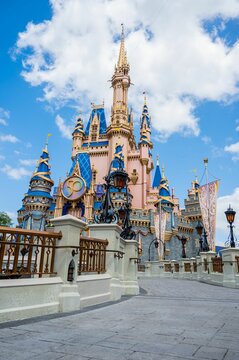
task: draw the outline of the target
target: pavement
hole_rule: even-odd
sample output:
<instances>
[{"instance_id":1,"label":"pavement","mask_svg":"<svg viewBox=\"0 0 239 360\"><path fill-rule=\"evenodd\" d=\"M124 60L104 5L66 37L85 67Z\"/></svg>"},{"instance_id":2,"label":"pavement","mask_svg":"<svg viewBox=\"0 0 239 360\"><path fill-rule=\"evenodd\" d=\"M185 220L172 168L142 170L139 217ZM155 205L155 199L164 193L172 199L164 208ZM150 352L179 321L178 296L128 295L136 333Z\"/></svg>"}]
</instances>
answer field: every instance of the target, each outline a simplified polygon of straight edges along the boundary
<instances>
[{"instance_id":1,"label":"pavement","mask_svg":"<svg viewBox=\"0 0 239 360\"><path fill-rule=\"evenodd\" d=\"M42 360L53 360L57 359L74 360L100 359L107 360L121 359L134 360L239 360L239 290L220 287L187 280L151 278L141 278L140 282L141 292L139 296L123 298L120 302L106 304L90 308L76 313L60 314L21 321L2 324L0 326L0 359L23 360L27 359Z\"/></svg>"}]
</instances>

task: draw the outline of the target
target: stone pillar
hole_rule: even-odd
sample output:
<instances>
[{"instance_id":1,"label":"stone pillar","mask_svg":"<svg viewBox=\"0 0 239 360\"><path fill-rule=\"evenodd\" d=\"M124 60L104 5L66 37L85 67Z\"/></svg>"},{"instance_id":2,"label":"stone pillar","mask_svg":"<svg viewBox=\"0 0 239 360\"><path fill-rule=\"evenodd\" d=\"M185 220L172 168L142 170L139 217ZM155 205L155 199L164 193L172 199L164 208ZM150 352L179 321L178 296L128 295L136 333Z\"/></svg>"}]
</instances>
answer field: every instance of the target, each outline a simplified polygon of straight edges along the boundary
<instances>
[{"instance_id":1,"label":"stone pillar","mask_svg":"<svg viewBox=\"0 0 239 360\"><path fill-rule=\"evenodd\" d=\"M202 281L206 281L208 278L209 264L207 265L207 269L205 269L204 262L205 259L207 262L208 264L207 254L207 252L201 252L200 255L200 259L201 267L199 276L199 280Z\"/></svg>"},{"instance_id":2,"label":"stone pillar","mask_svg":"<svg viewBox=\"0 0 239 360\"><path fill-rule=\"evenodd\" d=\"M123 294L126 295L138 295L139 293L139 287L137 277L137 270L138 248L138 244L136 240L122 240L125 244L125 248L124 252L125 252L123 260L124 265L123 270L123 280L122 278Z\"/></svg>"},{"instance_id":3,"label":"stone pillar","mask_svg":"<svg viewBox=\"0 0 239 360\"><path fill-rule=\"evenodd\" d=\"M192 257L191 259L190 257L191 269L191 278L194 280L198 279L197 278L197 272L194 272L194 263L198 264L196 262L196 258Z\"/></svg>"},{"instance_id":4,"label":"stone pillar","mask_svg":"<svg viewBox=\"0 0 239 360\"><path fill-rule=\"evenodd\" d=\"M72 248L60 248L56 249L55 260L55 270L64 282L59 298L60 306L60 312L71 311L80 309L80 295L78 291L78 287L76 283L77 275L78 262L79 258L78 256L72 257ZM57 241L57 245L62 246L80 246L80 235L86 225L86 223L76 218L71 215L66 215L56 218L52 219L51 222L54 226L54 231L58 232L61 231L62 235L62 239ZM68 270L69 264L73 260L75 264L75 268L73 274L74 280L71 282L67 281L68 274Z\"/></svg>"},{"instance_id":5,"label":"stone pillar","mask_svg":"<svg viewBox=\"0 0 239 360\"><path fill-rule=\"evenodd\" d=\"M216 256L216 252L212 251L208 251L206 257L207 255L208 267L208 274L207 279L206 277L207 282L211 283L212 281L213 266L212 262L212 258Z\"/></svg>"},{"instance_id":6,"label":"stone pillar","mask_svg":"<svg viewBox=\"0 0 239 360\"><path fill-rule=\"evenodd\" d=\"M197 270L197 275L196 279L200 281L201 279L202 267L201 258L199 254L197 257L196 255Z\"/></svg>"},{"instance_id":7,"label":"stone pillar","mask_svg":"<svg viewBox=\"0 0 239 360\"><path fill-rule=\"evenodd\" d=\"M228 287L235 288L239 288L239 271L236 259L236 255L237 256L239 257L239 249L233 248L228 248L221 251L222 255L223 267L223 286Z\"/></svg>"},{"instance_id":8,"label":"stone pillar","mask_svg":"<svg viewBox=\"0 0 239 360\"><path fill-rule=\"evenodd\" d=\"M145 276L147 277L151 277L151 262L147 261L145 263Z\"/></svg>"},{"instance_id":9,"label":"stone pillar","mask_svg":"<svg viewBox=\"0 0 239 360\"><path fill-rule=\"evenodd\" d=\"M122 230L117 224L90 224L89 226L90 236L96 238L101 239L108 240L107 250L113 250L125 252L124 244L120 240L120 234ZM112 252L108 252L106 255L106 266L107 272L111 277L111 283L110 287L111 291L111 299L116 300L120 299L123 294L121 283L122 278L123 280L124 268L124 260L115 256L116 253Z\"/></svg>"}]
</instances>

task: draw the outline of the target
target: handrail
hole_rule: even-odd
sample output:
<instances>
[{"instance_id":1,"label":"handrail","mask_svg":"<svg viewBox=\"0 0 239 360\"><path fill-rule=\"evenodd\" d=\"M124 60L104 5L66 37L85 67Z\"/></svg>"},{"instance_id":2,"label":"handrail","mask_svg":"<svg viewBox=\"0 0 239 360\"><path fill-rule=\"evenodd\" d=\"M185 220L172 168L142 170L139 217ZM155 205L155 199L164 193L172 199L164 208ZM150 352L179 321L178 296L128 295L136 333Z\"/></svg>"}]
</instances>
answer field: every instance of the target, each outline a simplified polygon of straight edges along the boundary
<instances>
[{"instance_id":1,"label":"handrail","mask_svg":"<svg viewBox=\"0 0 239 360\"><path fill-rule=\"evenodd\" d=\"M60 230L60 232L52 232L44 231L30 230L18 228L10 228L8 227L0 226L0 233L6 233L11 234L11 233L23 235L40 236L55 238L60 239L62 238L62 234Z\"/></svg>"}]
</instances>

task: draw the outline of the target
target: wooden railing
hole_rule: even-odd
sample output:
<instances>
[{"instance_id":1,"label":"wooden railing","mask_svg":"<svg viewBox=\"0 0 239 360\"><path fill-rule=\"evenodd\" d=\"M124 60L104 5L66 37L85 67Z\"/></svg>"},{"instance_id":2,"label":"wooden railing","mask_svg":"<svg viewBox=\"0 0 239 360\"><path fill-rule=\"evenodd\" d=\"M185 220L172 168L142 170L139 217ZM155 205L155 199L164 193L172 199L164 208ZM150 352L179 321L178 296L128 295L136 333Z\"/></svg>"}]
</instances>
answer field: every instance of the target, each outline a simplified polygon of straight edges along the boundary
<instances>
[{"instance_id":1,"label":"wooden railing","mask_svg":"<svg viewBox=\"0 0 239 360\"><path fill-rule=\"evenodd\" d=\"M215 257L210 260L212 260L212 264L213 272L223 273L223 267L222 258L220 257Z\"/></svg>"},{"instance_id":2,"label":"wooden railing","mask_svg":"<svg viewBox=\"0 0 239 360\"><path fill-rule=\"evenodd\" d=\"M80 254L79 260L78 275L82 273L105 273L106 271L106 256L108 241L104 240L86 237L81 236L80 241L80 250L79 254Z\"/></svg>"},{"instance_id":3,"label":"wooden railing","mask_svg":"<svg viewBox=\"0 0 239 360\"><path fill-rule=\"evenodd\" d=\"M14 228L0 227L0 279L26 277L30 277L34 275L41 277L44 275L48 275L55 274L54 269L54 263L56 244L56 240L62 237L61 233L52 233L41 231L26 230Z\"/></svg>"},{"instance_id":4,"label":"wooden railing","mask_svg":"<svg viewBox=\"0 0 239 360\"><path fill-rule=\"evenodd\" d=\"M172 271L172 267L171 264L164 264L164 271L167 272L171 272Z\"/></svg>"},{"instance_id":5,"label":"wooden railing","mask_svg":"<svg viewBox=\"0 0 239 360\"><path fill-rule=\"evenodd\" d=\"M179 263L175 263L174 266L174 270L175 272L179 272Z\"/></svg>"},{"instance_id":6,"label":"wooden railing","mask_svg":"<svg viewBox=\"0 0 239 360\"><path fill-rule=\"evenodd\" d=\"M191 272L191 264L189 263L184 263L184 271L187 272Z\"/></svg>"}]
</instances>

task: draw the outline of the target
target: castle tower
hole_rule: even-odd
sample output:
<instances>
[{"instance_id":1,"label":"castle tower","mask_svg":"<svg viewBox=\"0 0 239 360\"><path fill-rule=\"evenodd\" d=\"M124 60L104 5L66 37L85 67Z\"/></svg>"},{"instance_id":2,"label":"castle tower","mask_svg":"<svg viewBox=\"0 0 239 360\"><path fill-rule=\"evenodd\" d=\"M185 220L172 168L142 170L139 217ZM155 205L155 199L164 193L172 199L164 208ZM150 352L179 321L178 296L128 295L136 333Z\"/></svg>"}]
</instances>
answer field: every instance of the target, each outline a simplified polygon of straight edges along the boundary
<instances>
[{"instance_id":1,"label":"castle tower","mask_svg":"<svg viewBox=\"0 0 239 360\"><path fill-rule=\"evenodd\" d=\"M81 148L84 135L83 122L80 116L79 118L78 116L77 121L74 130L72 134L73 143L72 146L72 159L74 158L77 153Z\"/></svg>"},{"instance_id":2,"label":"castle tower","mask_svg":"<svg viewBox=\"0 0 239 360\"><path fill-rule=\"evenodd\" d=\"M113 104L111 112L111 117L110 124L107 130L107 134L110 141L109 150L109 164L114 156L114 151L117 144L121 144L123 146L123 150L125 161L126 169L127 167L127 156L129 149L133 144L132 114L129 114L128 105L128 90L130 86L129 66L125 50L124 37L124 29L122 25L121 43L119 55L117 64L113 75L111 80L113 91Z\"/></svg>"},{"instance_id":3,"label":"castle tower","mask_svg":"<svg viewBox=\"0 0 239 360\"><path fill-rule=\"evenodd\" d=\"M23 201L23 207L18 211L19 219L19 223L22 228L37 230L44 230L45 224L48 217L47 213L52 203L53 199L51 195L51 190L54 183L50 175L49 155L48 150L48 146L47 143L43 151L40 160L34 173L30 180L29 189L25 195Z\"/></svg>"},{"instance_id":4,"label":"castle tower","mask_svg":"<svg viewBox=\"0 0 239 360\"><path fill-rule=\"evenodd\" d=\"M144 209L147 205L147 194L150 190L152 182L151 173L153 166L152 155L151 150L153 147L150 137L151 137L151 122L146 101L146 97L145 96L143 109L142 114L140 121L140 138L139 145L140 157L140 161L142 165L142 182L143 186L142 193L142 204Z\"/></svg>"}]
</instances>

